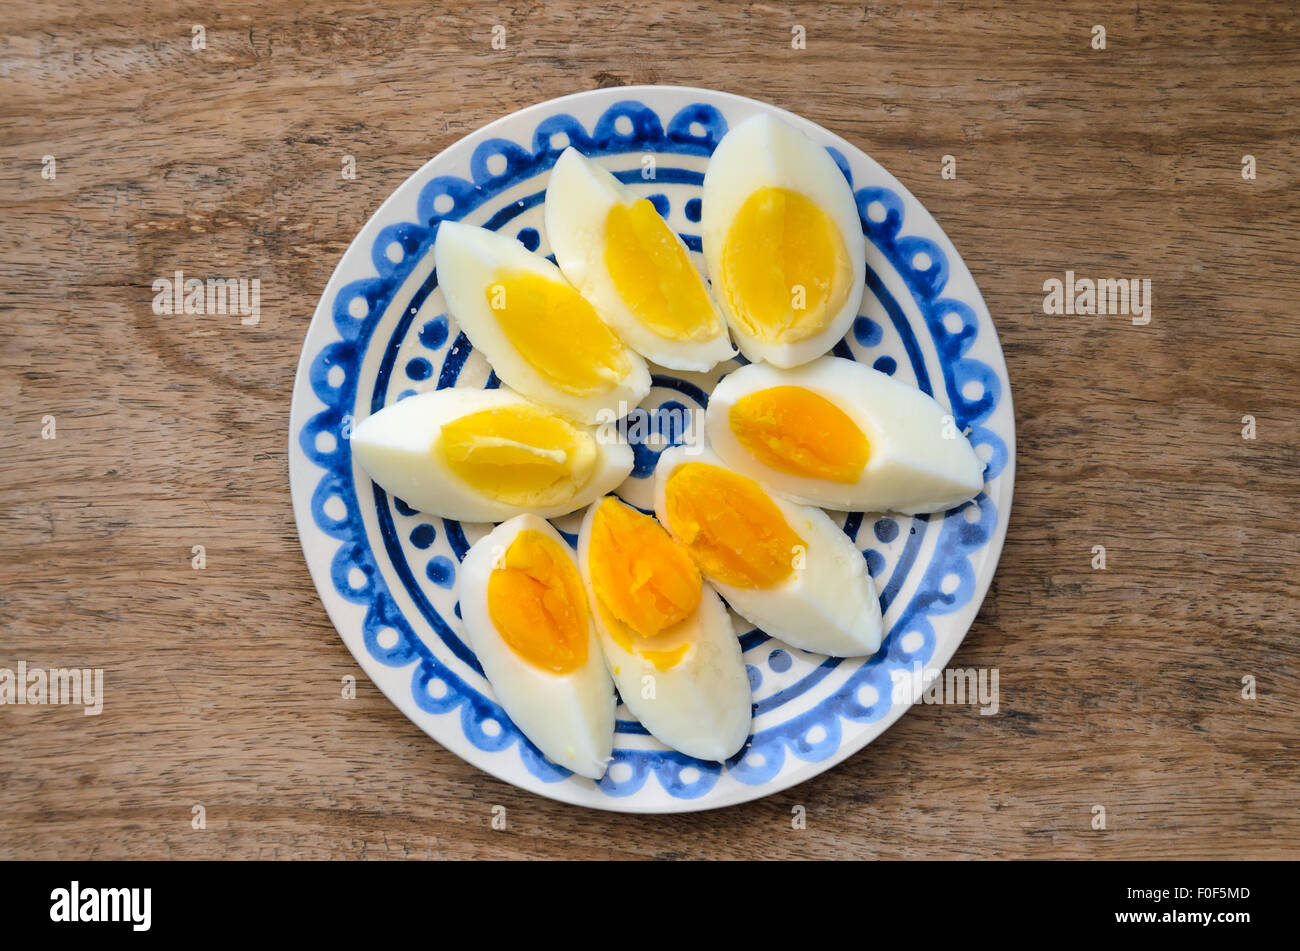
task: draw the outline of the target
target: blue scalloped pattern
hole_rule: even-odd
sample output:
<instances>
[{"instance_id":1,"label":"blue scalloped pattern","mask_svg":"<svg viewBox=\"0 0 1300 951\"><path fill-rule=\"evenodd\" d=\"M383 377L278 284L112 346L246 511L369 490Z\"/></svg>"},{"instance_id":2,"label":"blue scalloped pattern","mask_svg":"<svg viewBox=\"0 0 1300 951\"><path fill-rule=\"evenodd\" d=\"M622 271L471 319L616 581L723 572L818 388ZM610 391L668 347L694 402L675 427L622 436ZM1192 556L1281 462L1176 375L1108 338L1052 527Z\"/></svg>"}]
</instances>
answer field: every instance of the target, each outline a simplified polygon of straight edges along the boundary
<instances>
[{"instance_id":1,"label":"blue scalloped pattern","mask_svg":"<svg viewBox=\"0 0 1300 951\"><path fill-rule=\"evenodd\" d=\"M714 107L699 103L680 110L664 128L657 112L631 99L610 106L590 133L572 116L560 112L538 123L530 151L507 139L487 139L473 151L470 179L440 176L424 185L417 203L419 222L385 227L374 240L370 255L378 276L345 285L333 301L332 317L343 340L325 346L310 364L310 385L326 408L311 418L299 433L300 448L323 472L311 501L312 518L323 532L341 542L331 564L331 583L345 599L368 606L362 630L367 651L379 662L398 668L415 662L410 689L419 708L432 714L459 712L465 738L478 749L494 753L515 745L528 772L545 782L560 781L571 773L547 760L495 704L437 659L405 620L383 579L364 529L347 440L334 438L350 425L345 408L355 406L361 362L376 325L396 292L431 245L440 220L459 219L505 189L546 171L570 143L589 155L648 152L709 156L728 127ZM652 774L671 797L689 800L708 794L725 769L744 784L762 784L779 774L788 754L809 762L827 759L840 747L842 720L866 723L883 717L891 707L891 669L908 669L933 655L935 634L929 617L958 609L974 596L974 571L968 557L988 542L998 522L993 501L981 494L973 521L962 508L943 517L938 544L917 591L877 654L856 670L834 694L791 720L755 734L747 748L726 764L702 762L672 751L621 749L598 787L613 798L637 793ZM930 240L902 236L903 206L900 196L882 187L855 191L864 231L897 270L922 313L937 350L958 428L971 427L971 443L990 448L985 478L993 479L1007 462L1006 444L983 424L999 402L1001 383L991 367L966 355L979 330L971 307L942 293L948 278L947 256ZM893 313L921 387L931 393L923 359L910 327L876 274L868 274L868 285ZM461 334L452 346L440 372L438 387L454 385L471 347ZM538 194L500 210L486 225L498 229L542 197ZM699 184L699 173L667 168L658 173L663 181ZM444 521L444 529L458 558L467 546L458 523ZM831 658L796 687L802 693L840 662ZM658 455L644 449L637 456L637 476L650 475ZM429 607L438 634L449 644L460 644L452 629ZM885 605L896 594L905 570L881 594ZM851 184L852 174L842 154L828 149ZM855 537L862 517L856 512L844 529ZM746 649L764 636L753 631L741 641ZM375 487L375 500L386 513L383 492ZM432 277L420 291L421 298L436 285ZM666 377L655 385L677 386L681 382ZM833 352L852 357L846 342ZM686 393L703 406L706 394ZM384 387L377 384L372 399L381 400ZM420 333L439 334L437 323ZM696 249L699 238L683 236Z\"/></svg>"}]
</instances>

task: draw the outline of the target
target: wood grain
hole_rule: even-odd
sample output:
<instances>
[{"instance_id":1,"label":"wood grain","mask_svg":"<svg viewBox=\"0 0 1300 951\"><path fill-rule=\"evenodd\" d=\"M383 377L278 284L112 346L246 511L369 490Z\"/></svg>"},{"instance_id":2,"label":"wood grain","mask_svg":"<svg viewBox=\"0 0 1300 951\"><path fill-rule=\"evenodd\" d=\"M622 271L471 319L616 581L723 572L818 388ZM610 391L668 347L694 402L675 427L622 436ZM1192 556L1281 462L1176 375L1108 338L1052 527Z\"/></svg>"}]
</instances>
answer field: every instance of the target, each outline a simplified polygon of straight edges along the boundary
<instances>
[{"instance_id":1,"label":"wood grain","mask_svg":"<svg viewBox=\"0 0 1300 951\"><path fill-rule=\"evenodd\" d=\"M1300 397L1300 188L1300 17L1293 3L839 4L326 2L310 5L16 3L0 29L0 398L0 665L104 667L106 699L101 717L68 707L0 706L0 858L759 857L1300 857L1297 414ZM784 794L716 812L672 817L622 817L555 804L495 781L430 741L369 685L326 619L304 565L289 504L286 455L289 396L302 339L319 294L347 244L384 198L423 162L464 134L516 108L581 89L636 83L694 84L754 96L801 113L855 142L897 175L936 216L966 258L996 319L1013 381L1019 442L1015 509L996 581L954 663L1000 669L1001 713L981 718L973 707L919 707L848 762ZM261 278L262 321L152 314L151 282L175 271ZM1045 317L1042 283L1064 274L1151 279L1155 309L1146 328L1119 317ZM341 699L340 678L358 675L357 699ZM508 807L508 829L491 829L492 805ZM807 50L791 50L791 25L807 28ZM940 178L942 155L957 157L957 180ZM492 25L507 27L507 49L490 49ZM192 24L205 25L207 50L191 49ZM342 155L357 157L356 181L340 177ZM1092 25L1107 27L1107 49L1092 49ZM194 803L206 807L207 829L190 828ZM807 808L807 829L791 829L793 805ZM56 156L57 178L42 179L42 156ZM1092 806L1106 807L1107 829L1092 829ZM1090 567L1096 544L1107 547L1107 569ZM1242 439L1243 415L1256 417L1257 439ZM56 417L57 439L42 439L42 417ZM1241 698L1245 675L1257 678L1257 699ZM196 544L207 547L204 571L189 564ZM1245 154L1256 157L1257 179L1241 177Z\"/></svg>"}]
</instances>

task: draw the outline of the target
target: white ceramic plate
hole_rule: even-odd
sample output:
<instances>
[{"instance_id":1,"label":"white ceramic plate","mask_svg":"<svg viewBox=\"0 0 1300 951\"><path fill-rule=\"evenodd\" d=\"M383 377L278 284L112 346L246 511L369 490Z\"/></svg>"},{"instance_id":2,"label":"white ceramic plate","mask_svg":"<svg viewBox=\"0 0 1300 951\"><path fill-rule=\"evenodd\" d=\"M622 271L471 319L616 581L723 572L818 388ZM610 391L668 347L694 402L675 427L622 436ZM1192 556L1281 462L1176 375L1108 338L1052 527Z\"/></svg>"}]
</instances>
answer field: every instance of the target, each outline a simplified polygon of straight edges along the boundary
<instances>
[{"instance_id":1,"label":"white ceramic plate","mask_svg":"<svg viewBox=\"0 0 1300 951\"><path fill-rule=\"evenodd\" d=\"M290 424L290 482L295 515L309 569L330 618L359 664L392 702L439 743L479 768L524 789L572 803L626 812L681 812L723 806L765 796L817 775L865 746L907 710L912 692L893 688L901 672L945 667L972 622L992 578L1005 535L1013 488L1014 427L1009 380L994 326L972 277L939 225L896 179L856 147L809 121L754 100L701 89L656 86L598 90L545 102L500 119L447 148L396 189L352 242L325 289L306 337L296 377ZM347 438L355 421L410 394L444 386L493 386L496 378L449 318L433 269L432 242L439 220L458 219L500 230L547 254L541 206L550 167L569 143L621 174L634 190L651 199L698 255L701 181L708 157L726 129L759 111L777 115L828 147L852 184L868 243L866 291L855 326L833 352L869 363L930 393L951 411L987 465L985 491L974 502L940 516L909 517L833 513L857 542L880 591L888 637L872 659L833 660L790 647L738 623L756 707L751 742L727 764L699 762L661 746L620 706L614 762L599 783L577 777L547 761L504 715L464 639L454 595L455 576L464 550L491 527L425 517L379 489L352 460ZM705 375L658 372L646 407L699 408L719 376L735 365L726 364ZM661 446L636 445L638 468L618 493L648 508L649 476ZM670 442L680 440L666 413L654 418ZM554 522L572 538L582 512Z\"/></svg>"}]
</instances>

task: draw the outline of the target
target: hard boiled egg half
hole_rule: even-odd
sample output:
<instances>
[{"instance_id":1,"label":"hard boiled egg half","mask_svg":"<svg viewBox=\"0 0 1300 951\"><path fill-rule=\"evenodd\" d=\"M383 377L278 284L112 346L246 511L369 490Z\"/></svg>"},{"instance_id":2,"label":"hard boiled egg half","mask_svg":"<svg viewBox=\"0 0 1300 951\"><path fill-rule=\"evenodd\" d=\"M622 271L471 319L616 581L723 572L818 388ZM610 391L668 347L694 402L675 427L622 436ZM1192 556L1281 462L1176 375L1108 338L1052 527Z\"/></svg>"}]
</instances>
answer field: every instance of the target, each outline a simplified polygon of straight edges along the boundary
<instances>
[{"instance_id":1,"label":"hard boiled egg half","mask_svg":"<svg viewBox=\"0 0 1300 951\"><path fill-rule=\"evenodd\" d=\"M384 490L431 515L467 521L499 521L527 512L547 518L567 514L612 490L628 476L634 465L633 449L624 443L598 439L595 430L531 403L505 387L491 390L449 388L408 397L366 418L354 430L350 443L356 460Z\"/></svg>"},{"instance_id":2,"label":"hard boiled egg half","mask_svg":"<svg viewBox=\"0 0 1300 951\"><path fill-rule=\"evenodd\" d=\"M459 570L457 589L464 625L474 651L501 706L524 735L552 762L593 780L602 777L612 754L615 708L614 691L592 623L582 580L568 546L552 525L533 515L520 515L502 524L470 548Z\"/></svg>"},{"instance_id":3,"label":"hard boiled egg half","mask_svg":"<svg viewBox=\"0 0 1300 951\"><path fill-rule=\"evenodd\" d=\"M672 369L704 371L735 354L724 321L683 241L667 224L649 200L640 198L605 169L570 146L555 162L546 190L545 229L560 270L629 346L653 362Z\"/></svg>"},{"instance_id":4,"label":"hard boiled egg half","mask_svg":"<svg viewBox=\"0 0 1300 951\"><path fill-rule=\"evenodd\" d=\"M656 511L659 520L685 549L734 610L768 634L802 649L841 657L872 655L882 641L882 618L878 599L862 553L837 525L819 508L799 505L768 493L754 480L726 468L718 457L703 447L679 446L662 453L655 473Z\"/></svg>"},{"instance_id":5,"label":"hard boiled egg half","mask_svg":"<svg viewBox=\"0 0 1300 951\"><path fill-rule=\"evenodd\" d=\"M914 514L944 511L971 499L982 490L984 466L947 410L925 393L856 361L829 356L797 368L783 370L757 363L741 368L724 377L710 398L705 425L710 445L722 460L731 468L796 501L845 510Z\"/></svg>"},{"instance_id":6,"label":"hard boiled egg half","mask_svg":"<svg viewBox=\"0 0 1300 951\"><path fill-rule=\"evenodd\" d=\"M625 705L651 734L670 747L702 760L723 761L739 751L747 739L751 718L750 686L740 647L728 613L717 593L705 582L689 552L671 538L654 518L609 495L589 508L579 535L578 560L606 660Z\"/></svg>"},{"instance_id":7,"label":"hard boiled egg half","mask_svg":"<svg viewBox=\"0 0 1300 951\"><path fill-rule=\"evenodd\" d=\"M865 242L855 200L847 180L827 150L784 122L767 115L757 115L740 123L722 138L709 162L702 191L702 245L713 289L741 352L752 362L766 361L782 368L798 365L820 356L845 335L860 306L865 278Z\"/></svg>"},{"instance_id":8,"label":"hard boiled egg half","mask_svg":"<svg viewBox=\"0 0 1300 951\"><path fill-rule=\"evenodd\" d=\"M512 237L458 222L444 221L439 226L434 249L437 277L451 313L473 345L483 353L501 381L528 398L589 424L606 410L621 418L648 394L651 380L643 359L627 347L550 261L530 251Z\"/></svg>"}]
</instances>

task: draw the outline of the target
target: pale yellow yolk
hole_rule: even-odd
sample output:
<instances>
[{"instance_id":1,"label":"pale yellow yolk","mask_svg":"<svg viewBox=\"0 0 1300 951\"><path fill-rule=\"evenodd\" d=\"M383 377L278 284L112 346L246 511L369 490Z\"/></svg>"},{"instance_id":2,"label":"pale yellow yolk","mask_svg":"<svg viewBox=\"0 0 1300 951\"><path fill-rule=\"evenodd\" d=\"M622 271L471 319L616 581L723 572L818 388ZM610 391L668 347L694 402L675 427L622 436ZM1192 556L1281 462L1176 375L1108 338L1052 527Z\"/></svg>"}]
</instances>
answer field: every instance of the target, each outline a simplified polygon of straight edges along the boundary
<instances>
[{"instance_id":1,"label":"pale yellow yolk","mask_svg":"<svg viewBox=\"0 0 1300 951\"><path fill-rule=\"evenodd\" d=\"M640 199L630 206L615 203L606 218L605 264L622 299L644 326L663 337L679 341L707 340L718 336L722 329L712 306L702 278L664 220L647 199Z\"/></svg>"},{"instance_id":2,"label":"pale yellow yolk","mask_svg":"<svg viewBox=\"0 0 1300 951\"><path fill-rule=\"evenodd\" d=\"M673 533L708 576L740 588L763 589L777 586L792 574L795 563L806 549L803 539L792 529L775 503L753 480L707 463L685 463L674 470L666 484L666 514Z\"/></svg>"},{"instance_id":3,"label":"pale yellow yolk","mask_svg":"<svg viewBox=\"0 0 1300 951\"><path fill-rule=\"evenodd\" d=\"M490 621L505 643L521 658L541 670L557 674L568 674L585 666L588 656L589 620L588 608L580 577L568 553L552 537L531 529L520 532L505 551L502 566L493 569L488 577L487 596Z\"/></svg>"},{"instance_id":4,"label":"pale yellow yolk","mask_svg":"<svg viewBox=\"0 0 1300 951\"><path fill-rule=\"evenodd\" d=\"M628 375L632 367L622 342L571 285L528 272L507 270L499 272L485 290L488 304L508 339L530 365L552 385L566 393L579 396L598 394L611 388Z\"/></svg>"},{"instance_id":5,"label":"pale yellow yolk","mask_svg":"<svg viewBox=\"0 0 1300 951\"><path fill-rule=\"evenodd\" d=\"M860 428L843 410L821 395L804 387L784 385L751 392L742 397L729 409L729 427L742 446L759 461L776 470L793 475L851 484L857 481L868 459L868 441Z\"/></svg>"},{"instance_id":6,"label":"pale yellow yolk","mask_svg":"<svg viewBox=\"0 0 1300 951\"><path fill-rule=\"evenodd\" d=\"M567 502L589 481L595 468L598 454L593 436L556 415L536 407L522 404L477 411L445 424L434 450L449 469L480 493L510 505L541 507Z\"/></svg>"},{"instance_id":7,"label":"pale yellow yolk","mask_svg":"<svg viewBox=\"0 0 1300 951\"><path fill-rule=\"evenodd\" d=\"M854 278L846 244L836 224L822 208L798 192L779 187L763 187L749 195L732 222L722 248L720 284L736 320L751 335L767 343L794 343L823 331L845 304Z\"/></svg>"},{"instance_id":8,"label":"pale yellow yolk","mask_svg":"<svg viewBox=\"0 0 1300 951\"><path fill-rule=\"evenodd\" d=\"M655 520L609 497L601 502L593 516L588 555L592 585L600 612L611 635L625 650L639 652L663 670L676 664L690 647L689 642L657 643L658 636L693 614L702 597L701 573L686 550L676 543Z\"/></svg>"}]
</instances>

